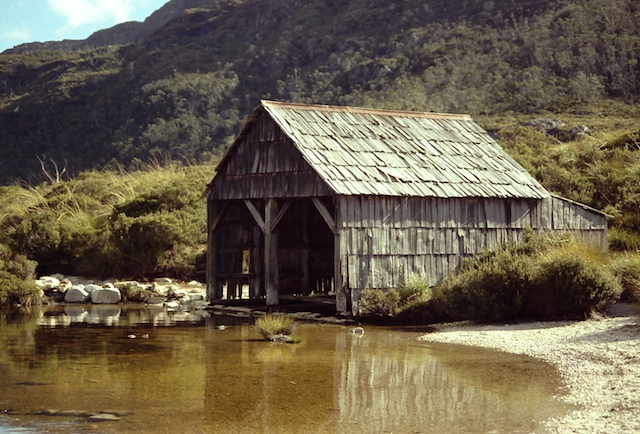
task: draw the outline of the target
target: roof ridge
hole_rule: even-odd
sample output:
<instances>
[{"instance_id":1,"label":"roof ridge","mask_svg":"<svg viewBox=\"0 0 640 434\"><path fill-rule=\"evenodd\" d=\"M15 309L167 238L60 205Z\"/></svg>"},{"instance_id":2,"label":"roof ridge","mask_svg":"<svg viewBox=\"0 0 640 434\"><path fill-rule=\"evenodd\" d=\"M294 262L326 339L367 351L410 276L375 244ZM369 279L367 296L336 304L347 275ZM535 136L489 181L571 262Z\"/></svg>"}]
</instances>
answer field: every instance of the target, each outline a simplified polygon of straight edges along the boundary
<instances>
[{"instance_id":1,"label":"roof ridge","mask_svg":"<svg viewBox=\"0 0 640 434\"><path fill-rule=\"evenodd\" d=\"M466 114L439 113L433 112L420 112L404 110L392 110L346 106L295 103L266 100L261 100L260 103L263 107L286 108L305 110L314 110L326 112L337 112L361 114L372 114L393 116L420 117L424 118L437 119L470 120L472 119L470 115Z\"/></svg>"}]
</instances>

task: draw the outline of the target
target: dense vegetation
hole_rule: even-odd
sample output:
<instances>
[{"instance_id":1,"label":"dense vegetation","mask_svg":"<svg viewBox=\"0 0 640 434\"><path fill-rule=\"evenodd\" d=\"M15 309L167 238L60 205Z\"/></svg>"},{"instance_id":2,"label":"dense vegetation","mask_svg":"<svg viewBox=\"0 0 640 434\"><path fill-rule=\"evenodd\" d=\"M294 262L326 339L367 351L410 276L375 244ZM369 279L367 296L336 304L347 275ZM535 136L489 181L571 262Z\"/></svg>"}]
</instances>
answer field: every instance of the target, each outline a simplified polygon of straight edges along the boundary
<instances>
[{"instance_id":1,"label":"dense vegetation","mask_svg":"<svg viewBox=\"0 0 640 434\"><path fill-rule=\"evenodd\" d=\"M373 106L383 108L470 113L474 116L519 113L589 111L608 98L635 105L640 94L640 17L638 6L633 0L549 0L507 1L456 0L445 2L358 0L349 2L330 0L227 0L214 2L173 0L166 7L174 12L157 21L155 32L145 30L146 37L133 45L119 46L118 39L101 47L76 51L34 51L0 55L0 183L10 183L17 178L31 182L42 179L38 158L56 162L74 175L85 169L100 169L113 160L130 168L152 157L186 159L192 163L209 162L229 144L243 117L262 98L300 102ZM181 7L193 7L179 14Z\"/></svg>"},{"instance_id":2,"label":"dense vegetation","mask_svg":"<svg viewBox=\"0 0 640 434\"><path fill-rule=\"evenodd\" d=\"M204 245L206 217L201 192L214 173L211 163L216 161L238 131L243 117L262 98L309 103L342 104L394 109L470 113L549 190L613 215L609 239L612 250L636 252L640 247L640 63L640 7L632 0L485 1L459 0L444 2L361 0L342 2L331 0L171 0L160 18L156 17L127 46L103 33L104 46L65 51L24 49L18 54L0 54L0 185L0 276L0 288L17 288L11 301L0 289L0 302L28 302L33 289L26 284L36 271L119 277L150 277L161 274L185 278L196 276ZM389 313L420 299L411 288L397 294L372 294L371 309ZM610 285L610 276L591 269L594 263L566 263L558 258L558 265ZM480 274L505 265L500 254L518 258L506 250L487 262L470 266L462 273ZM608 264L619 275L633 275L638 266L632 254ZM527 125L528 119L543 117L561 119L566 126L542 130ZM588 134L568 134L573 126L588 126ZM150 169L145 165L154 159L168 163ZM597 289L608 297L617 289ZM488 318L502 316L485 309ZM438 314L452 315L441 306ZM599 307L599 301L583 310ZM621 283L634 286L633 279Z\"/></svg>"},{"instance_id":3,"label":"dense vegetation","mask_svg":"<svg viewBox=\"0 0 640 434\"><path fill-rule=\"evenodd\" d=\"M35 187L0 187L0 298L0 302L29 302L8 299L5 291L31 293L23 282L32 281L37 268L38 274L57 273L102 277L133 278L149 278L161 275L184 279L203 278L204 271L202 258L206 241L206 202L201 196L206 184L213 177L213 166L183 166L174 164L163 167L157 166L130 173L122 169L83 173L77 178L64 182L44 183Z\"/></svg>"},{"instance_id":4,"label":"dense vegetation","mask_svg":"<svg viewBox=\"0 0 640 434\"><path fill-rule=\"evenodd\" d=\"M419 281L408 282L405 286L388 291L368 290L363 293L360 307L363 314L376 318L395 316L405 323L469 320L496 322L526 319L584 319L597 312L604 312L607 305L620 299L640 301L640 255L625 253L609 255L593 250L571 238L536 234L531 231L520 245L506 245L495 251L484 253L466 261L458 272L449 276L438 287L430 288Z\"/></svg>"}]
</instances>

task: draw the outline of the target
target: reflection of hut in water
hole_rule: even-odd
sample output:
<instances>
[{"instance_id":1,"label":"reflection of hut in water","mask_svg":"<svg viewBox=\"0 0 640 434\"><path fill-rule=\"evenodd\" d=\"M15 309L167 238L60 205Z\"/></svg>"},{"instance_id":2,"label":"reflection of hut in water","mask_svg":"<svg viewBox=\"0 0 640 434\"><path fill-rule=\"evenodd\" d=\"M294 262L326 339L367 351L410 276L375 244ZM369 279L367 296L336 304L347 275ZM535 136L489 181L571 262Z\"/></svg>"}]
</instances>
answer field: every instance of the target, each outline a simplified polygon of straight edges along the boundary
<instances>
[{"instance_id":1,"label":"reflection of hut in water","mask_svg":"<svg viewBox=\"0 0 640 434\"><path fill-rule=\"evenodd\" d=\"M416 276L434 285L459 266L462 259L512 240L519 242L525 229L570 231L588 242L607 249L607 222L604 214L580 204L550 194L467 115L402 112L345 107L287 104L263 101L254 110L217 169L208 194L208 223L207 294L209 300L222 299L224 286L229 298L239 296L241 287L248 286L250 298L266 297L267 305L278 304L280 295L305 295L315 292L335 291L337 311L357 313L361 290L369 288L391 289Z\"/></svg>"},{"instance_id":2,"label":"reflection of hut in water","mask_svg":"<svg viewBox=\"0 0 640 434\"><path fill-rule=\"evenodd\" d=\"M431 349L400 345L399 339L385 347L375 341L382 337L379 333L375 339L342 338L339 346L342 352L348 354L336 367L339 372L335 399L339 413L338 425L346 432L355 432L359 426L373 426L379 432L535 432L541 417L561 414L568 407L550 398L556 392L554 380L558 373L549 365L525 356L511 355L483 349L454 347L445 345L431 345Z\"/></svg>"}]
</instances>

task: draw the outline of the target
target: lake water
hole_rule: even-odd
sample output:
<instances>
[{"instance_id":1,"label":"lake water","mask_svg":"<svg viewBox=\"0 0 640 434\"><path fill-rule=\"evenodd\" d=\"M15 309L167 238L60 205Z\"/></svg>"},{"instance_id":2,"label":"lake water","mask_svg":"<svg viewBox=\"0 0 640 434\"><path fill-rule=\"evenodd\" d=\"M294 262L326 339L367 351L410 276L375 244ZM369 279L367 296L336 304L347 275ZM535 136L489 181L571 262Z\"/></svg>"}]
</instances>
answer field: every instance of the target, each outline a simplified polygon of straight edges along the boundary
<instances>
[{"instance_id":1,"label":"lake water","mask_svg":"<svg viewBox=\"0 0 640 434\"><path fill-rule=\"evenodd\" d=\"M296 334L302 341L296 344L274 344L263 341L245 318L176 314L161 308L122 306L69 306L25 315L0 313L0 432L5 433L463 433L526 433L542 431L541 421L569 410L553 396L560 394L558 373L550 366L530 358L460 346L430 344L417 341L420 331L367 326L364 336L349 334L347 325L299 324ZM101 412L113 420L99 422L89 417Z\"/></svg>"}]
</instances>

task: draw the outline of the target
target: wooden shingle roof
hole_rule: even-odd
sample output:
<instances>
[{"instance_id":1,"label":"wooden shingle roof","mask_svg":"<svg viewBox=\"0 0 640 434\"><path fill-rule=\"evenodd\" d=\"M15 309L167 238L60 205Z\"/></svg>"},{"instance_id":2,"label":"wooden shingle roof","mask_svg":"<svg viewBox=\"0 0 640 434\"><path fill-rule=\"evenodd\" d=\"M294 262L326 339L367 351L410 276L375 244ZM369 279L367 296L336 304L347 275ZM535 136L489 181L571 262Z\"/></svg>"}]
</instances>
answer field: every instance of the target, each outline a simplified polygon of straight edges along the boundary
<instances>
[{"instance_id":1,"label":"wooden shingle roof","mask_svg":"<svg viewBox=\"0 0 640 434\"><path fill-rule=\"evenodd\" d=\"M466 115L390 111L349 107L294 104L262 101L256 110L265 110L291 140L307 162L337 195L373 195L438 197L443 198L462 197L533 198L538 199L548 197L549 193L490 137L487 132Z\"/></svg>"}]
</instances>

